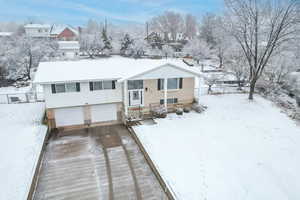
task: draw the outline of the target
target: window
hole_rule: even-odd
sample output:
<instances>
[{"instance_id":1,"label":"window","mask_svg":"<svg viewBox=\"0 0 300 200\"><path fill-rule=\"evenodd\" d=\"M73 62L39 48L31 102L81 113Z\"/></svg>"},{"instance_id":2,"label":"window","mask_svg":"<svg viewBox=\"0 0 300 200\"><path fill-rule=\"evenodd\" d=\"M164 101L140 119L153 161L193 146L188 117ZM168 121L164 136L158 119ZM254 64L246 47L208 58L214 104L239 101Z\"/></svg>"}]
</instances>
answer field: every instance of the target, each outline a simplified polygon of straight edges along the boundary
<instances>
[{"instance_id":1,"label":"window","mask_svg":"<svg viewBox=\"0 0 300 200\"><path fill-rule=\"evenodd\" d=\"M115 82L117 81L99 81L95 82L90 82L90 91L99 90L111 90L115 89Z\"/></svg>"},{"instance_id":2,"label":"window","mask_svg":"<svg viewBox=\"0 0 300 200\"><path fill-rule=\"evenodd\" d=\"M170 78L166 81L168 81L168 90L182 89L182 87L183 79L181 78ZM164 79L158 79L158 90L163 90L164 88Z\"/></svg>"},{"instance_id":3,"label":"window","mask_svg":"<svg viewBox=\"0 0 300 200\"><path fill-rule=\"evenodd\" d=\"M105 90L106 89L111 89L109 90L113 89L113 83L112 82L114 81L103 81L102 84L103 89Z\"/></svg>"},{"instance_id":4,"label":"window","mask_svg":"<svg viewBox=\"0 0 300 200\"><path fill-rule=\"evenodd\" d=\"M143 80L132 80L128 81L128 90L134 90L143 89Z\"/></svg>"},{"instance_id":5,"label":"window","mask_svg":"<svg viewBox=\"0 0 300 200\"><path fill-rule=\"evenodd\" d=\"M72 83L67 83L66 86L66 91L69 92L76 92L77 91L76 88L76 84Z\"/></svg>"},{"instance_id":6,"label":"window","mask_svg":"<svg viewBox=\"0 0 300 200\"><path fill-rule=\"evenodd\" d=\"M80 92L80 83L64 83L60 84L53 84L52 83L51 88L53 95L54 93L58 93L75 92Z\"/></svg>"},{"instance_id":7,"label":"window","mask_svg":"<svg viewBox=\"0 0 300 200\"><path fill-rule=\"evenodd\" d=\"M174 104L178 103L178 99L176 98L168 98L167 100L167 104ZM160 102L161 105L165 104L164 103L164 99L161 99Z\"/></svg>"},{"instance_id":8,"label":"window","mask_svg":"<svg viewBox=\"0 0 300 200\"><path fill-rule=\"evenodd\" d=\"M56 93L65 93L66 91L65 84L55 84Z\"/></svg>"},{"instance_id":9,"label":"window","mask_svg":"<svg viewBox=\"0 0 300 200\"><path fill-rule=\"evenodd\" d=\"M177 78L170 78L172 79L168 79L168 89L179 89L179 79Z\"/></svg>"}]
</instances>

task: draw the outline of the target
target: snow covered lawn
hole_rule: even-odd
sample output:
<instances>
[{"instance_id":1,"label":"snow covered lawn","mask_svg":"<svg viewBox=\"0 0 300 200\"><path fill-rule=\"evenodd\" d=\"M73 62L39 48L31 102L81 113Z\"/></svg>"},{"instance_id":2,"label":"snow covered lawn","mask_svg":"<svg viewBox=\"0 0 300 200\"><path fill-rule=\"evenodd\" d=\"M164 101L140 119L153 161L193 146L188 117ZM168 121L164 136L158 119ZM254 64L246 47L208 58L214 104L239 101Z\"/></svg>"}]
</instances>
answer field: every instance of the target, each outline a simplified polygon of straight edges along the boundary
<instances>
[{"instance_id":1,"label":"snow covered lawn","mask_svg":"<svg viewBox=\"0 0 300 200\"><path fill-rule=\"evenodd\" d=\"M290 200L300 200L300 128L276 107L263 98L256 96L255 102L249 102L246 95L226 95L222 96L203 96L201 102L208 106L208 110L203 114L190 113L183 116L169 115L167 119L160 119L156 125L144 125L133 128L144 145L165 180L180 200L199 200L203 199L212 200L254 200L264 200L268 199L277 200L289 199Z\"/></svg>"},{"instance_id":2,"label":"snow covered lawn","mask_svg":"<svg viewBox=\"0 0 300 200\"><path fill-rule=\"evenodd\" d=\"M0 104L0 172L0 186L1 190L0 195L0 200L21 200L26 199L29 191L33 175L42 146L44 140L46 135L47 127L41 124L41 120L44 114L44 103L33 103L31 104Z\"/></svg>"}]
</instances>

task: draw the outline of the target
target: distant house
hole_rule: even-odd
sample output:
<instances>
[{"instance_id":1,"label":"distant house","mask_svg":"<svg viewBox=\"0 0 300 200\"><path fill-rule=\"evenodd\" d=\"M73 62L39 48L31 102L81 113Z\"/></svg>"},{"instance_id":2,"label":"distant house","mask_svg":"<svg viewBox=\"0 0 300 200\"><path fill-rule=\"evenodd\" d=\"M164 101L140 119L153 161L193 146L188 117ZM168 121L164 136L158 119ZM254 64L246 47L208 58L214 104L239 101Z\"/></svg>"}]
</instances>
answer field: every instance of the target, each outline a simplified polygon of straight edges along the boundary
<instances>
[{"instance_id":1,"label":"distant house","mask_svg":"<svg viewBox=\"0 0 300 200\"><path fill-rule=\"evenodd\" d=\"M71 41L78 40L79 32L77 29L71 26L67 25L53 25L51 31L51 37L63 41Z\"/></svg>"},{"instance_id":2,"label":"distant house","mask_svg":"<svg viewBox=\"0 0 300 200\"><path fill-rule=\"evenodd\" d=\"M176 108L180 108L192 105L195 100L195 77L201 76L197 70L186 65L182 60L168 59L155 60L151 59L135 59L116 57L106 58L108 59L55 62L42 62L39 66L33 83L43 85L49 126L53 128L80 127L96 125L102 125L126 123L127 119L140 119L149 114L155 109L164 109L170 111Z\"/></svg>"},{"instance_id":3,"label":"distant house","mask_svg":"<svg viewBox=\"0 0 300 200\"><path fill-rule=\"evenodd\" d=\"M52 28L51 25L47 24L28 24L24 26L25 30L25 34L29 37L38 38L50 38L51 28Z\"/></svg>"},{"instance_id":4,"label":"distant house","mask_svg":"<svg viewBox=\"0 0 300 200\"><path fill-rule=\"evenodd\" d=\"M73 58L74 58L79 55L80 46L78 41L58 41L59 48L59 52L63 57L72 59Z\"/></svg>"},{"instance_id":5,"label":"distant house","mask_svg":"<svg viewBox=\"0 0 300 200\"><path fill-rule=\"evenodd\" d=\"M0 38L6 38L10 37L15 33L11 32L0 32Z\"/></svg>"}]
</instances>

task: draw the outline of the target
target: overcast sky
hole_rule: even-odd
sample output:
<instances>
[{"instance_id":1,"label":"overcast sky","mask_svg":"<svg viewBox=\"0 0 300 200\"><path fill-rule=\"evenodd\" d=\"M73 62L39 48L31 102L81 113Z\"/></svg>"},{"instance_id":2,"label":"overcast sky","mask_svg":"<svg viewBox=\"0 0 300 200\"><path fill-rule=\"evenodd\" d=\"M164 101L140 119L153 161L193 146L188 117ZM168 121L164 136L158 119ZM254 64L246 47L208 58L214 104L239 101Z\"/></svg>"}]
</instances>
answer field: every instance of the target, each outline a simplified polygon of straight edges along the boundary
<instances>
[{"instance_id":1,"label":"overcast sky","mask_svg":"<svg viewBox=\"0 0 300 200\"><path fill-rule=\"evenodd\" d=\"M166 10L170 10L185 13L190 13L196 16L201 16L207 12L213 12L217 13L222 11L223 5L223 0L0 0L0 21L15 21L22 22L29 19L33 19L45 22L63 23L75 25L83 25L88 19L103 20L106 18L111 22L116 23L142 23L154 16L161 13Z\"/></svg>"}]
</instances>

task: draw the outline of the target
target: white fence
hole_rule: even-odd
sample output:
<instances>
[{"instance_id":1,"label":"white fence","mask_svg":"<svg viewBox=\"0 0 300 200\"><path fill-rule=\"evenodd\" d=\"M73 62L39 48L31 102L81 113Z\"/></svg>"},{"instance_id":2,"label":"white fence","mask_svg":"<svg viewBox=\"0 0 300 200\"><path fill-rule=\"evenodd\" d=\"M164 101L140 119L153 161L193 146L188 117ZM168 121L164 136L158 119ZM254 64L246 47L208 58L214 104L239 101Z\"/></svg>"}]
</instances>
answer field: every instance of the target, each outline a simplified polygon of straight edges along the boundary
<instances>
[{"instance_id":1,"label":"white fence","mask_svg":"<svg viewBox=\"0 0 300 200\"><path fill-rule=\"evenodd\" d=\"M0 94L0 104L5 104L22 103L26 103L39 102L43 102L44 100L44 94L41 92L29 92L25 93L16 93Z\"/></svg>"},{"instance_id":2,"label":"white fence","mask_svg":"<svg viewBox=\"0 0 300 200\"><path fill-rule=\"evenodd\" d=\"M210 93L208 93L208 86L202 87L200 87L200 91L199 91L199 88L196 88L194 92L196 99L198 98L200 92L200 97L201 96L206 95L223 94L234 94L245 93L249 91L249 89L248 87L244 87L240 90L238 87L238 86L231 85L227 85L223 84L224 85L216 85L212 87Z\"/></svg>"}]
</instances>

